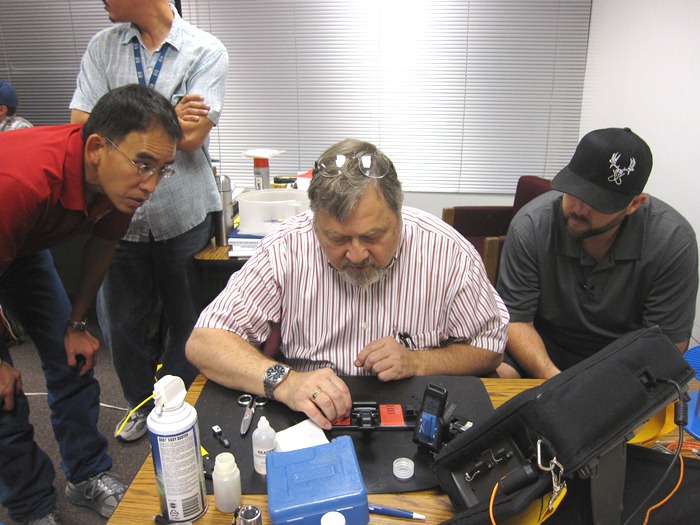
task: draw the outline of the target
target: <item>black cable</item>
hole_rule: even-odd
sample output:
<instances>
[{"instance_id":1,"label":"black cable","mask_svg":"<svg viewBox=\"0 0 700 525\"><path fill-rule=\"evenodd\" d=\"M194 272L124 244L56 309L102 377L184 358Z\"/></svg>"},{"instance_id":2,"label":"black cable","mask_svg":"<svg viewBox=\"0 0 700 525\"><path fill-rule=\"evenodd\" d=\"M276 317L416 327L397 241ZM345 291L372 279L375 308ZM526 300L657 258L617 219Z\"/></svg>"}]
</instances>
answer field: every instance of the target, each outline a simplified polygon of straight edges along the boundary
<instances>
[{"instance_id":1,"label":"black cable","mask_svg":"<svg viewBox=\"0 0 700 525\"><path fill-rule=\"evenodd\" d=\"M657 383L666 383L674 385L678 392L678 400L675 405L674 410L674 421L679 428L679 442L678 447L667 469L655 486L643 501L629 516L623 525L629 525L634 517L641 510L647 507L650 501L655 495L655 493L659 490L670 474L680 455L683 443L683 427L686 425L682 423L684 413L686 414L685 419L687 423L687 406L680 385L673 380L661 378L656 380Z\"/></svg>"}]
</instances>

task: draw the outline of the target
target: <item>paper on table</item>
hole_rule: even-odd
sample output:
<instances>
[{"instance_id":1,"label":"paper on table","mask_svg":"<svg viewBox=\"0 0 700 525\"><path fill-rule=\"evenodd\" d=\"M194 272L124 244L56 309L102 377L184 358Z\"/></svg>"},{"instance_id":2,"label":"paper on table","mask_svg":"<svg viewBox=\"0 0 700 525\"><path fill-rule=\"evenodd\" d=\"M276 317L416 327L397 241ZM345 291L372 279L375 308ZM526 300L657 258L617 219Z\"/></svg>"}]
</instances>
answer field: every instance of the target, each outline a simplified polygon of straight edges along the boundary
<instances>
[{"instance_id":1,"label":"paper on table","mask_svg":"<svg viewBox=\"0 0 700 525\"><path fill-rule=\"evenodd\" d=\"M314 446L327 443L329 442L325 434L321 428L311 420L307 419L293 426L281 431L277 432L277 445L275 450L279 452L285 452Z\"/></svg>"}]
</instances>

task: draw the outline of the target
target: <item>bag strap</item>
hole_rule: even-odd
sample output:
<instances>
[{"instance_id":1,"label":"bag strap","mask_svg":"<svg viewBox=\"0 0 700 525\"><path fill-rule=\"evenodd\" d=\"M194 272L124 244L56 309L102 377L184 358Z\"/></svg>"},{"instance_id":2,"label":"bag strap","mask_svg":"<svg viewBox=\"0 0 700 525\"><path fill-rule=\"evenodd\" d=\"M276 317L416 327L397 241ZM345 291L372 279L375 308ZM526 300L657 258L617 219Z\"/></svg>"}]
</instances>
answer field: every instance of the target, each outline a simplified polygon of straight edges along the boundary
<instances>
[{"instance_id":1,"label":"bag strap","mask_svg":"<svg viewBox=\"0 0 700 525\"><path fill-rule=\"evenodd\" d=\"M539 525L545 521L554 514L566 495L567 489L565 485L552 501L552 492L546 494L535 500L523 511L519 514L495 525ZM495 523L492 519L491 524Z\"/></svg>"}]
</instances>

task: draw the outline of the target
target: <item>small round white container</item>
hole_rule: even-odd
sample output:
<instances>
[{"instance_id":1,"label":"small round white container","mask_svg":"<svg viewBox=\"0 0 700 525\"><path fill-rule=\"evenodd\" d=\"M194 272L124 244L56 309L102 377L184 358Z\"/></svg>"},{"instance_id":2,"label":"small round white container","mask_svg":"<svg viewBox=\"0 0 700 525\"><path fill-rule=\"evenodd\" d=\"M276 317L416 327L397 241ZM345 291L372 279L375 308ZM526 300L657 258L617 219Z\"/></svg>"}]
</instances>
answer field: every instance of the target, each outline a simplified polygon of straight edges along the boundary
<instances>
[{"instance_id":1,"label":"small round white container","mask_svg":"<svg viewBox=\"0 0 700 525\"><path fill-rule=\"evenodd\" d=\"M309 200L306 192L301 190L287 189L267 189L242 193L238 197L240 220L238 232L242 234L263 236L274 231L286 219L309 209Z\"/></svg>"}]
</instances>

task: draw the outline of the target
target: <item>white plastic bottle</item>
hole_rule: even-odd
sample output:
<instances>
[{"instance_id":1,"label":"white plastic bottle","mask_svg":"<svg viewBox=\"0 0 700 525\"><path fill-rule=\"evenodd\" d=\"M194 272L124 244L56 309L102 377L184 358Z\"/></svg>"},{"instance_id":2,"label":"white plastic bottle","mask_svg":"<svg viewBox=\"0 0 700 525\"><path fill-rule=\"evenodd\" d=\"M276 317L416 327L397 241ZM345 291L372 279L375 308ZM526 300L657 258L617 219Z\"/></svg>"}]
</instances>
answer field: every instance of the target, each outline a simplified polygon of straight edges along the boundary
<instances>
[{"instance_id":1,"label":"white plastic bottle","mask_svg":"<svg viewBox=\"0 0 700 525\"><path fill-rule=\"evenodd\" d=\"M147 417L147 425L153 458L157 489L160 497L162 516L172 522L194 521L207 511L207 503L196 409L184 401L186 391L183 380L176 376L166 375L154 385L154 395L155 407Z\"/></svg>"},{"instance_id":2,"label":"white plastic bottle","mask_svg":"<svg viewBox=\"0 0 700 525\"><path fill-rule=\"evenodd\" d=\"M276 432L270 425L266 417L262 416L259 421L257 427L253 433L252 438L252 442L254 458L254 470L260 474L266 475L266 456L276 448Z\"/></svg>"},{"instance_id":3,"label":"white plastic bottle","mask_svg":"<svg viewBox=\"0 0 700 525\"><path fill-rule=\"evenodd\" d=\"M216 508L223 513L233 513L237 507L241 504L242 494L240 472L233 455L228 452L217 454L212 477Z\"/></svg>"}]
</instances>

